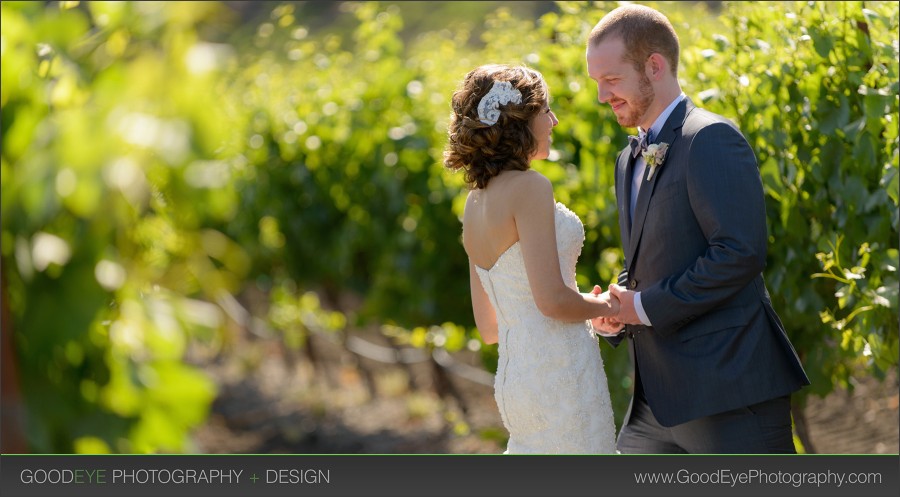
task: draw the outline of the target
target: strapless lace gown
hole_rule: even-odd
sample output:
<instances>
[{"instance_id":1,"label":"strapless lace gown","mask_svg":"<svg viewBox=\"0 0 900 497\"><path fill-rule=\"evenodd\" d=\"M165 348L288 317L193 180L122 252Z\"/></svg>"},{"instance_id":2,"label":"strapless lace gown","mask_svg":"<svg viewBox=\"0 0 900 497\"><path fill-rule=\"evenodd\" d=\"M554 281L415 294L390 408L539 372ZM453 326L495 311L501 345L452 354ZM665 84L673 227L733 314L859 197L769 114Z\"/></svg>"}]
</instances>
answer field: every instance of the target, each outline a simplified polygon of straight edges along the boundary
<instances>
[{"instance_id":1,"label":"strapless lace gown","mask_svg":"<svg viewBox=\"0 0 900 497\"><path fill-rule=\"evenodd\" d=\"M596 338L591 333L590 322L566 323L543 316L535 304L527 276L520 245L517 241L504 252L491 269L475 268L496 312L499 328L499 361L495 381L495 398L504 424L510 435L506 453L574 454L579 453L615 453L615 430L606 376ZM584 242L584 228L579 218L561 203L555 203L555 219L560 268L566 285L576 290L575 267Z\"/></svg>"}]
</instances>

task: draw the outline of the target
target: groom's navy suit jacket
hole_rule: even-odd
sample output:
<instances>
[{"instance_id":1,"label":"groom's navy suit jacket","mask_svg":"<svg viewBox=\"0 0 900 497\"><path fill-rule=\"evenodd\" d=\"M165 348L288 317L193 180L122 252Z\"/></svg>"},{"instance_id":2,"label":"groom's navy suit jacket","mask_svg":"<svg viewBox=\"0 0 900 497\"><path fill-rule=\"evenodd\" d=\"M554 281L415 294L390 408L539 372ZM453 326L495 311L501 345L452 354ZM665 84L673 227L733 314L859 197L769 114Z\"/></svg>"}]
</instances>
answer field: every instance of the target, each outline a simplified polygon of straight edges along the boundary
<instances>
[{"instance_id":1,"label":"groom's navy suit jacket","mask_svg":"<svg viewBox=\"0 0 900 497\"><path fill-rule=\"evenodd\" d=\"M810 383L771 303L761 272L766 265L767 231L763 189L755 155L737 127L727 119L694 106L688 97L676 106L654 142L670 144L665 159L648 182L646 169L632 219L628 216L634 161L628 147L617 157L615 183L625 266L618 283L641 293L642 305L653 327L628 326L625 334L642 383L644 394L656 419L666 427L789 394Z\"/></svg>"}]
</instances>

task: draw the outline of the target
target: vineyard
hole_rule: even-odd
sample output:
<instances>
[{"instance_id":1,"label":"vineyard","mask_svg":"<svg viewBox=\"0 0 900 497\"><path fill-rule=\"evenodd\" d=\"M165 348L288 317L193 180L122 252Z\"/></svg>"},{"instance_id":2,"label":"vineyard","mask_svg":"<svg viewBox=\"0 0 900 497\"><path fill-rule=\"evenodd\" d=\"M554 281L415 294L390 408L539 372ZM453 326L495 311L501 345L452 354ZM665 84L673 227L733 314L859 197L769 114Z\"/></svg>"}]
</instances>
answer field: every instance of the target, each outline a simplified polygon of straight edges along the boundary
<instances>
[{"instance_id":1,"label":"vineyard","mask_svg":"<svg viewBox=\"0 0 900 497\"><path fill-rule=\"evenodd\" d=\"M546 76L558 120L550 158L533 165L553 182L555 196L582 218L587 236L576 274L581 290L614 282L622 263L613 180L613 159L628 140L609 109L599 105L583 59L587 32L616 2L596 2L510 3L337 2L324 16L317 2L264 2L251 17L234 2L2 2L2 172L3 452L70 453L255 452L502 452L506 438L491 396L497 346L482 343L472 318L466 257L460 241L464 180L441 167L451 93L469 69L486 62L526 64ZM771 297L813 384L794 397L796 437L804 451L898 452L897 429L846 433L868 442L854 445L827 431L849 415L874 426L895 425L898 416L900 185L898 6L894 2L836 2L648 2L671 18L682 45L679 80L694 103L735 120L757 155L766 196L769 248L765 277ZM618 425L629 403L631 385L628 352L601 345Z\"/></svg>"}]
</instances>

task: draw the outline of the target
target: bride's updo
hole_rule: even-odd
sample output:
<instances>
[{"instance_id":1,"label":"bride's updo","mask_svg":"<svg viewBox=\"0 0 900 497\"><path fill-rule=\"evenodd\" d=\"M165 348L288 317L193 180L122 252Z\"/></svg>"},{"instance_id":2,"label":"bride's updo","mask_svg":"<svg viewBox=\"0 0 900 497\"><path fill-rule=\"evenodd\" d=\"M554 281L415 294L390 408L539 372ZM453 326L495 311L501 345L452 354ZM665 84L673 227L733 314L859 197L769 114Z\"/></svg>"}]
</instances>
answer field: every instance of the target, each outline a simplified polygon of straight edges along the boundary
<instances>
[{"instance_id":1,"label":"bride's updo","mask_svg":"<svg viewBox=\"0 0 900 497\"><path fill-rule=\"evenodd\" d=\"M477 68L468 73L458 90L453 93L451 105L452 109L448 133L449 141L443 155L445 167L455 171L461 169L465 171L465 180L471 189L484 189L491 179L505 170L528 170L531 156L536 152L537 142L530 129L531 119L544 108L548 100L547 89L542 77L538 72L525 67L504 65L485 65Z\"/></svg>"}]
</instances>

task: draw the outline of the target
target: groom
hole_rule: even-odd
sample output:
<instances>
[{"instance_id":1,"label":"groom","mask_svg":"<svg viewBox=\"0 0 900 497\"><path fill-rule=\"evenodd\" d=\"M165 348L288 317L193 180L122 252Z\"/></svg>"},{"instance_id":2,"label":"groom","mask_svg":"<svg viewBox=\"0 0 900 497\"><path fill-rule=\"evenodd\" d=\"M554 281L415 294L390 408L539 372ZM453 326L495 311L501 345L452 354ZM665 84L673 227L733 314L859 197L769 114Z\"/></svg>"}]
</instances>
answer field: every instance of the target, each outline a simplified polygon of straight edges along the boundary
<instances>
[{"instance_id":1,"label":"groom","mask_svg":"<svg viewBox=\"0 0 900 497\"><path fill-rule=\"evenodd\" d=\"M609 104L621 126L639 130L616 160L615 183L625 267L609 291L622 301L618 320L595 320L594 325L605 332L625 328L625 332L610 341L617 346L626 336L635 369L635 392L616 445L621 453L794 453L789 395L809 382L773 308L761 274L766 262L767 229L764 196L755 156L737 127L723 117L698 108L682 92L677 79L679 41L667 17L648 7L631 4L610 11L592 30L587 45L586 58L589 76L598 84L598 101Z\"/></svg>"}]
</instances>

